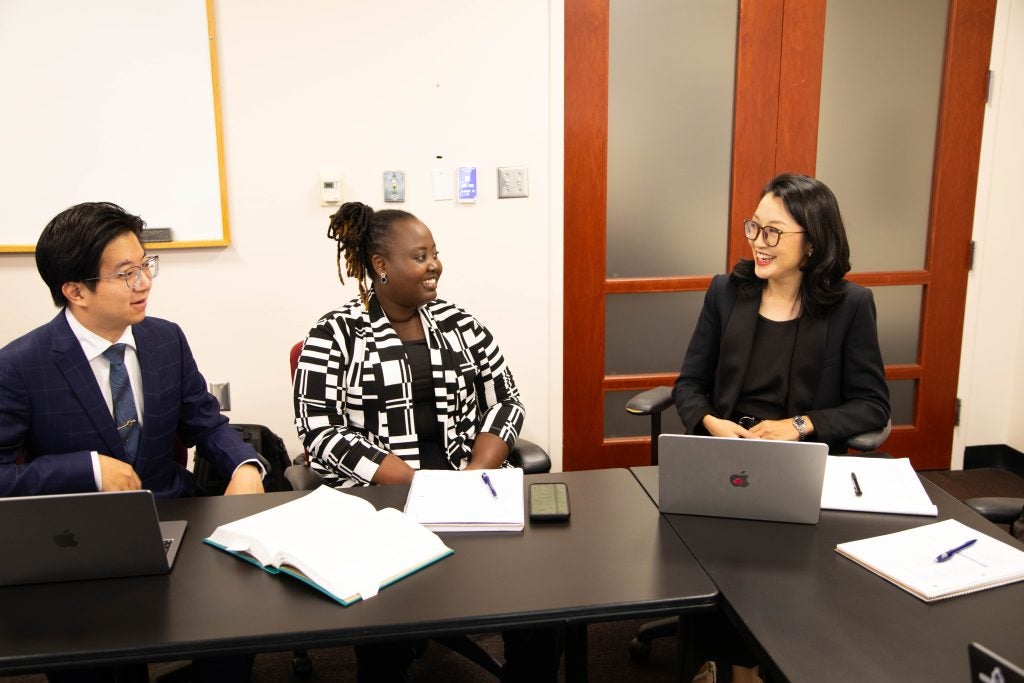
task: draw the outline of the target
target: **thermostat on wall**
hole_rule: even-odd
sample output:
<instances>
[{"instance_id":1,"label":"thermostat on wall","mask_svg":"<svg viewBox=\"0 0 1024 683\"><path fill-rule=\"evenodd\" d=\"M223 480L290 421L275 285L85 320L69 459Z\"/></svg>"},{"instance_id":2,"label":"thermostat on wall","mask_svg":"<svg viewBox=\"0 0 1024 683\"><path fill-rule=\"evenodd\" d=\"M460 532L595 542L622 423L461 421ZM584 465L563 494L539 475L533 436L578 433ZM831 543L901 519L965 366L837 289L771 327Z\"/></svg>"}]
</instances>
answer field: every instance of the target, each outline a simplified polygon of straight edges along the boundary
<instances>
[{"instance_id":1,"label":"thermostat on wall","mask_svg":"<svg viewBox=\"0 0 1024 683\"><path fill-rule=\"evenodd\" d=\"M332 173L321 173L320 176L319 186L321 206L335 206L341 203L341 181L340 174Z\"/></svg>"},{"instance_id":2,"label":"thermostat on wall","mask_svg":"<svg viewBox=\"0 0 1024 683\"><path fill-rule=\"evenodd\" d=\"M477 195L477 170L475 166L460 166L457 172L458 176L458 194L457 201L461 203L475 203Z\"/></svg>"}]
</instances>

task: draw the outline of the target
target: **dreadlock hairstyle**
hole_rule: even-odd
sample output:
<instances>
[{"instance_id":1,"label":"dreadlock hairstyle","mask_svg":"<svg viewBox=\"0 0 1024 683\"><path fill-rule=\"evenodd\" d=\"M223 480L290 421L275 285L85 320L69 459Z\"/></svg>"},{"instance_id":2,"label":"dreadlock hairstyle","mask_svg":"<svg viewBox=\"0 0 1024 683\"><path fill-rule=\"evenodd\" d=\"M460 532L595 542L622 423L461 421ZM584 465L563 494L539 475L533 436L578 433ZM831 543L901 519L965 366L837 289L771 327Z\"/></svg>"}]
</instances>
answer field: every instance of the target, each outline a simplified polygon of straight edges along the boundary
<instances>
[{"instance_id":1,"label":"dreadlock hairstyle","mask_svg":"<svg viewBox=\"0 0 1024 683\"><path fill-rule=\"evenodd\" d=\"M798 224L804 228L812 251L801 269L803 273L800 293L803 309L810 315L816 317L823 316L843 299L845 292L843 277L851 269L850 252L845 229L836 197L826 185L817 179L794 173L783 173L772 179L764 188L763 195L771 194L781 199L786 209ZM754 262L749 259L740 259L734 267L730 278L744 295L758 295L766 283L754 275Z\"/></svg>"},{"instance_id":2,"label":"dreadlock hairstyle","mask_svg":"<svg viewBox=\"0 0 1024 683\"><path fill-rule=\"evenodd\" d=\"M337 213L332 215L327 234L329 238L337 242L337 263L339 280L343 285L344 279L342 272L342 255L343 251L346 267L345 273L350 277L357 279L360 297L364 307L368 306L369 289L367 282L373 283L373 268L371 258L374 254L385 253L391 227L398 222L408 220L415 220L415 216L405 211L389 209L375 212L372 208L359 202L347 202L340 207Z\"/></svg>"}]
</instances>

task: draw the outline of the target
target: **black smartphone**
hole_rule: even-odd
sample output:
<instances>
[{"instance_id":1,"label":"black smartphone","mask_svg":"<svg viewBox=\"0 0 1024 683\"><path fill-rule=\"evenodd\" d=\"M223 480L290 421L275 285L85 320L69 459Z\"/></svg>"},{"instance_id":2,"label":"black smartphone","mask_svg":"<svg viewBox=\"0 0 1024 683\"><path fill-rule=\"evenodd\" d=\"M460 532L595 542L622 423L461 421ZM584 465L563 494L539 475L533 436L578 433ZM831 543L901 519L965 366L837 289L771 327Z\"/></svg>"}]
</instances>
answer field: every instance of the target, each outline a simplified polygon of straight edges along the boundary
<instances>
[{"instance_id":1,"label":"black smartphone","mask_svg":"<svg viewBox=\"0 0 1024 683\"><path fill-rule=\"evenodd\" d=\"M567 487L566 483L536 483L530 484L529 509L529 516L532 521L558 521L567 520L570 515L570 511Z\"/></svg>"}]
</instances>

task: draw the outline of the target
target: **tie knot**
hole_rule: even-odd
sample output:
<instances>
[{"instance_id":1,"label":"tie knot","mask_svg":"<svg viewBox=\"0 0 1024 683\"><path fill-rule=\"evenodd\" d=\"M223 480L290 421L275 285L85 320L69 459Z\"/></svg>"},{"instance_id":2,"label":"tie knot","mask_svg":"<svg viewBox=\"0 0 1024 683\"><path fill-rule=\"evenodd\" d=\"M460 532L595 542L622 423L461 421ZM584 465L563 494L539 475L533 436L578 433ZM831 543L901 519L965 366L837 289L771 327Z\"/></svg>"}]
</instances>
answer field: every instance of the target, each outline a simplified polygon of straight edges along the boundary
<instances>
[{"instance_id":1,"label":"tie knot","mask_svg":"<svg viewBox=\"0 0 1024 683\"><path fill-rule=\"evenodd\" d=\"M121 365L124 361L125 343L118 343L112 345L102 353L112 365Z\"/></svg>"}]
</instances>

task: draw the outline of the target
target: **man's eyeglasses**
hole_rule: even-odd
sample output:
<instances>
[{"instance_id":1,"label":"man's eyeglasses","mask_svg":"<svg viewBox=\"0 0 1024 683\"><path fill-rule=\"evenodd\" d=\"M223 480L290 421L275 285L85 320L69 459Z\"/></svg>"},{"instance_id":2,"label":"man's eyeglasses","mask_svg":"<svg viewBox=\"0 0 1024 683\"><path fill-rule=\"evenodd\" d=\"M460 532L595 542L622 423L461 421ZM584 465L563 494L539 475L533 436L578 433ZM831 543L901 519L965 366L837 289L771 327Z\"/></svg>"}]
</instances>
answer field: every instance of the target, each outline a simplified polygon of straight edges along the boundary
<instances>
[{"instance_id":1,"label":"man's eyeglasses","mask_svg":"<svg viewBox=\"0 0 1024 683\"><path fill-rule=\"evenodd\" d=\"M783 234L797 234L807 232L803 230L797 231L784 231L772 226L762 226L752 219L748 219L743 222L745 237L752 241L756 240L759 233L763 234L765 245L771 247L777 246Z\"/></svg>"},{"instance_id":2,"label":"man's eyeglasses","mask_svg":"<svg viewBox=\"0 0 1024 683\"><path fill-rule=\"evenodd\" d=\"M122 278L125 282L129 289L133 290L141 284L143 275L144 275L150 280L156 278L159 272L159 256L154 255L145 259L141 265L132 267L122 272L115 273L110 275L87 278L82 281L92 281L113 278Z\"/></svg>"}]
</instances>

